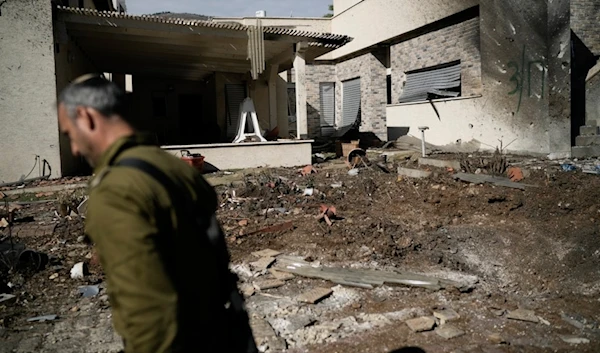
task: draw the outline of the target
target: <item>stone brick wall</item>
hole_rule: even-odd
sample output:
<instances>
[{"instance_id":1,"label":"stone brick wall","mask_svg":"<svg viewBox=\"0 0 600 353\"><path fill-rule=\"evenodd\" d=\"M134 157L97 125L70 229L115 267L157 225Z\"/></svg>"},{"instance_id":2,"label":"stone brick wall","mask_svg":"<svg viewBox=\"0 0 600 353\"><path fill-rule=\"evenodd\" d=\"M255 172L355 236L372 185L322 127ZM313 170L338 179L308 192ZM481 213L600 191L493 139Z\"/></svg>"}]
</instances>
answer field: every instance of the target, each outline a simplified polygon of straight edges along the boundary
<instances>
[{"instance_id":1,"label":"stone brick wall","mask_svg":"<svg viewBox=\"0 0 600 353\"><path fill-rule=\"evenodd\" d=\"M481 70L480 37L479 17L458 24L447 27L398 44L391 47L390 52L392 72L392 103L397 103L402 89L402 77L405 72L429 67L454 61L461 60L461 79L462 89L461 96L465 97L481 95L482 91Z\"/></svg>"},{"instance_id":2,"label":"stone brick wall","mask_svg":"<svg viewBox=\"0 0 600 353\"><path fill-rule=\"evenodd\" d=\"M361 111L362 123L360 127L360 131L367 132L374 132L381 140L387 140L386 112L387 94L386 69L385 65L378 60L373 54L369 53L337 64L336 69L337 80L336 85L336 122L341 122L342 112L342 91L343 81L360 77L361 83Z\"/></svg>"},{"instance_id":3,"label":"stone brick wall","mask_svg":"<svg viewBox=\"0 0 600 353\"><path fill-rule=\"evenodd\" d=\"M600 26L599 22L600 16L600 1L594 0L571 0L570 6L571 10L571 28L595 55L600 55Z\"/></svg>"},{"instance_id":4,"label":"stone brick wall","mask_svg":"<svg viewBox=\"0 0 600 353\"><path fill-rule=\"evenodd\" d=\"M306 65L307 99L307 116L308 132L309 138L313 138L321 136L320 122L321 118L320 109L321 111L320 100L320 82L336 82L335 69L334 65Z\"/></svg>"}]
</instances>

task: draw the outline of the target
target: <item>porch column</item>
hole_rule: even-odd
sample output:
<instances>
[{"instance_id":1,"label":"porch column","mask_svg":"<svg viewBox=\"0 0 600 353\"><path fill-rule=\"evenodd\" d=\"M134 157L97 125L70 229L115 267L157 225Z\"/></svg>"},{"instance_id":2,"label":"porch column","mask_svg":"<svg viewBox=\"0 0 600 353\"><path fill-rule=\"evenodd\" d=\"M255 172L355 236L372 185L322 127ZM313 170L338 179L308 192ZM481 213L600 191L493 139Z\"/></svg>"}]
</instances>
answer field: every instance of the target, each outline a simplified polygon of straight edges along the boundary
<instances>
[{"instance_id":1,"label":"porch column","mask_svg":"<svg viewBox=\"0 0 600 353\"><path fill-rule=\"evenodd\" d=\"M298 43L296 46L295 58L293 63L295 74L296 109L297 131L297 139L306 139L308 136L307 111L306 73L306 67L305 52L308 46L308 43Z\"/></svg>"},{"instance_id":2,"label":"porch column","mask_svg":"<svg viewBox=\"0 0 600 353\"><path fill-rule=\"evenodd\" d=\"M279 64L272 64L269 69L269 96L270 126L270 130L278 126L278 122L277 89L277 81L279 78L278 72L279 68Z\"/></svg>"}]
</instances>

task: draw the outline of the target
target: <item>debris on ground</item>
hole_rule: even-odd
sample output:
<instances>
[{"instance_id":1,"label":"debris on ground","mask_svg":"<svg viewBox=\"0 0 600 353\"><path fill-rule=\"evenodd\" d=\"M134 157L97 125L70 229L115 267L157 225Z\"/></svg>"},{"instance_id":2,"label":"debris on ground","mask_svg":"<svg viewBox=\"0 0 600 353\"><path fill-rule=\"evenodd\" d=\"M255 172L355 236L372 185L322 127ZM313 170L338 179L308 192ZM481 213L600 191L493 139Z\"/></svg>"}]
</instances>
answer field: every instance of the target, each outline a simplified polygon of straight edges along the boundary
<instances>
[{"instance_id":1,"label":"debris on ground","mask_svg":"<svg viewBox=\"0 0 600 353\"><path fill-rule=\"evenodd\" d=\"M302 176L306 176L315 173L317 173L317 170L311 165L309 165L299 170L299 172Z\"/></svg>"},{"instance_id":2,"label":"debris on ground","mask_svg":"<svg viewBox=\"0 0 600 353\"><path fill-rule=\"evenodd\" d=\"M433 316L440 321L440 325L444 325L448 322L460 319L460 315L455 311L451 309L445 309L441 310L437 310L433 312Z\"/></svg>"},{"instance_id":3,"label":"debris on ground","mask_svg":"<svg viewBox=\"0 0 600 353\"><path fill-rule=\"evenodd\" d=\"M318 278L330 281L339 284L364 288L374 288L374 286L381 286L386 283L418 287L434 290L439 290L452 287L464 291L472 290L472 286L468 284L453 281L434 278L406 272L392 272L369 269L362 269L313 266L309 263L304 261L297 261L291 264L285 262L281 263L278 258L276 265L276 269L285 272L289 272L298 275L311 278Z\"/></svg>"},{"instance_id":4,"label":"debris on ground","mask_svg":"<svg viewBox=\"0 0 600 353\"><path fill-rule=\"evenodd\" d=\"M518 309L508 313L507 318L510 319L529 322L535 323L539 323L539 319L535 312L531 310L522 309Z\"/></svg>"},{"instance_id":5,"label":"debris on ground","mask_svg":"<svg viewBox=\"0 0 600 353\"><path fill-rule=\"evenodd\" d=\"M57 315L44 315L46 316L41 316L33 317L26 320L29 322L40 322L53 321L59 318L58 317Z\"/></svg>"},{"instance_id":6,"label":"debris on ground","mask_svg":"<svg viewBox=\"0 0 600 353\"><path fill-rule=\"evenodd\" d=\"M91 285L87 286L80 286L79 289L79 293L85 298L89 298L94 297L99 294L100 290L98 285Z\"/></svg>"},{"instance_id":7,"label":"debris on ground","mask_svg":"<svg viewBox=\"0 0 600 353\"><path fill-rule=\"evenodd\" d=\"M488 175L480 174L478 175L474 174L460 173L456 173L453 177L462 181L467 182L474 184L481 184L488 183L493 185L525 190L526 186L534 186L520 183L516 183L507 178Z\"/></svg>"},{"instance_id":8,"label":"debris on ground","mask_svg":"<svg viewBox=\"0 0 600 353\"><path fill-rule=\"evenodd\" d=\"M590 342L590 340L589 339L573 336L561 335L560 337L562 341L574 345L585 344L589 344Z\"/></svg>"},{"instance_id":9,"label":"debris on ground","mask_svg":"<svg viewBox=\"0 0 600 353\"><path fill-rule=\"evenodd\" d=\"M324 288L318 287L310 290L298 296L297 299L298 301L311 304L314 304L327 297L333 293L333 290L330 288Z\"/></svg>"},{"instance_id":10,"label":"debris on ground","mask_svg":"<svg viewBox=\"0 0 600 353\"><path fill-rule=\"evenodd\" d=\"M83 262L79 262L74 265L71 270L70 273L72 279L79 279L84 278L87 272L87 267L85 263Z\"/></svg>"},{"instance_id":11,"label":"debris on ground","mask_svg":"<svg viewBox=\"0 0 600 353\"><path fill-rule=\"evenodd\" d=\"M4 294L0 294L0 305L8 305L13 304L15 303L17 298L16 296L11 294L3 293Z\"/></svg>"},{"instance_id":12,"label":"debris on ground","mask_svg":"<svg viewBox=\"0 0 600 353\"><path fill-rule=\"evenodd\" d=\"M451 339L459 337L464 335L465 333L464 331L460 329L453 325L444 325L444 326L436 328L435 333L440 336L446 339Z\"/></svg>"},{"instance_id":13,"label":"debris on ground","mask_svg":"<svg viewBox=\"0 0 600 353\"><path fill-rule=\"evenodd\" d=\"M409 320L406 321L407 326L414 332L419 333L417 332L432 331L435 326L435 322L434 318L430 317L426 316L428 317L422 317Z\"/></svg>"},{"instance_id":14,"label":"debris on ground","mask_svg":"<svg viewBox=\"0 0 600 353\"><path fill-rule=\"evenodd\" d=\"M320 213L317 217L318 220L323 220L329 225L327 226L332 226L333 222L331 221L337 219L337 209L333 206L320 205Z\"/></svg>"}]
</instances>

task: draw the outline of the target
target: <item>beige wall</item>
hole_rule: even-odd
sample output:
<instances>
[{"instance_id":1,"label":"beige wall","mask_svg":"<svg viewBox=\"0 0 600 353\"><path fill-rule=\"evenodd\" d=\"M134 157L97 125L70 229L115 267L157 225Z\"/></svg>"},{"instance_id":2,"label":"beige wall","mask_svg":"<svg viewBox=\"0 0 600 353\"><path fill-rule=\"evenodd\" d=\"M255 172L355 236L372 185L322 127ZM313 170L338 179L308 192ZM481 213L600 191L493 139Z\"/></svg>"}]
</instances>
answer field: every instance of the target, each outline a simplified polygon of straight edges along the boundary
<instances>
[{"instance_id":1,"label":"beige wall","mask_svg":"<svg viewBox=\"0 0 600 353\"><path fill-rule=\"evenodd\" d=\"M0 154L0 182L12 182L26 176L32 169L36 154L48 161L52 168L52 177L61 176L60 159L59 136L55 106L56 94L51 2L46 0L31 0L29 1L7 1L2 6L2 15L0 19ZM37 166L28 178L39 176Z\"/></svg>"},{"instance_id":2,"label":"beige wall","mask_svg":"<svg viewBox=\"0 0 600 353\"><path fill-rule=\"evenodd\" d=\"M331 24L331 32L347 35L354 38L352 42L322 57L324 59L334 59L418 28L479 4L479 0L364 0L333 18ZM354 1L343 1L343 3L351 3Z\"/></svg>"},{"instance_id":3,"label":"beige wall","mask_svg":"<svg viewBox=\"0 0 600 353\"><path fill-rule=\"evenodd\" d=\"M287 28L303 31L307 31L325 33L331 33L331 20L327 18L302 18L290 17L286 18L264 17L265 18L260 18L263 26L267 26ZM257 17L246 17L242 18L226 17L213 18L213 21L218 22L236 22L245 25L255 25Z\"/></svg>"},{"instance_id":4,"label":"beige wall","mask_svg":"<svg viewBox=\"0 0 600 353\"><path fill-rule=\"evenodd\" d=\"M57 39L56 41L58 50L55 54L56 84L57 95L73 80L82 75L89 73L98 72L93 64L74 43L60 35L62 23L57 21L55 30ZM70 143L69 139L61 133L60 138L61 169L63 175L68 175L88 172L89 167L83 158L79 157L74 157L71 152Z\"/></svg>"},{"instance_id":5,"label":"beige wall","mask_svg":"<svg viewBox=\"0 0 600 353\"><path fill-rule=\"evenodd\" d=\"M361 2L366 1L364 0L335 0L333 1L334 9L334 15L337 16L351 7Z\"/></svg>"}]
</instances>

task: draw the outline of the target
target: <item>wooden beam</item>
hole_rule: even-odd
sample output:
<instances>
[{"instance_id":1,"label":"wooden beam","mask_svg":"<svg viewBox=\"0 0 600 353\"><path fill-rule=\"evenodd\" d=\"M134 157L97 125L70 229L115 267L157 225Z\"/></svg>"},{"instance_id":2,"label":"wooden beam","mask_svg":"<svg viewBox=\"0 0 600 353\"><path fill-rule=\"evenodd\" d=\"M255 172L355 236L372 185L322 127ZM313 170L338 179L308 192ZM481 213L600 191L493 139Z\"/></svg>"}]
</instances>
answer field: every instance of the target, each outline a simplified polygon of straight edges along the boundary
<instances>
[{"instance_id":1,"label":"wooden beam","mask_svg":"<svg viewBox=\"0 0 600 353\"><path fill-rule=\"evenodd\" d=\"M107 52L134 53L153 56L154 55L162 56L169 55L174 55L198 58L199 60L206 59L208 60L213 59L235 60L246 61L248 56L229 52L216 53L212 52L210 48L202 48L174 46L162 44L158 45L149 45L144 43L100 40L93 41L81 41L80 46L87 50L98 52L107 51Z\"/></svg>"},{"instance_id":2,"label":"wooden beam","mask_svg":"<svg viewBox=\"0 0 600 353\"><path fill-rule=\"evenodd\" d=\"M71 27L67 28L67 33L71 36L77 38L84 38L87 40L93 40L102 39L112 41L119 41L140 43L177 45L177 46L221 49L230 51L247 53L247 39L224 38L216 39L213 37L207 37L192 35L185 35L177 33L172 33L167 36L158 36L150 34L144 35L130 32L124 33L116 33L96 31L88 26L83 28Z\"/></svg>"},{"instance_id":3,"label":"wooden beam","mask_svg":"<svg viewBox=\"0 0 600 353\"><path fill-rule=\"evenodd\" d=\"M190 34L231 38L248 38L245 30L226 29L220 28L171 24L151 21L136 20L127 18L104 17L96 16L89 16L70 13L59 12L58 19L70 24L77 24L91 26L95 30L116 33L123 33L139 31L140 32L153 33L157 35L172 33Z\"/></svg>"}]
</instances>

